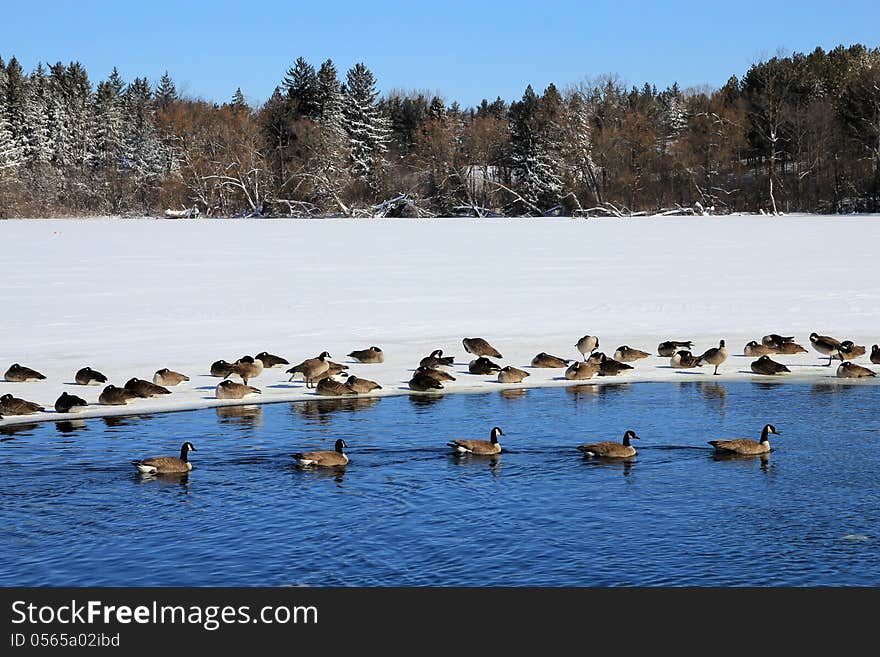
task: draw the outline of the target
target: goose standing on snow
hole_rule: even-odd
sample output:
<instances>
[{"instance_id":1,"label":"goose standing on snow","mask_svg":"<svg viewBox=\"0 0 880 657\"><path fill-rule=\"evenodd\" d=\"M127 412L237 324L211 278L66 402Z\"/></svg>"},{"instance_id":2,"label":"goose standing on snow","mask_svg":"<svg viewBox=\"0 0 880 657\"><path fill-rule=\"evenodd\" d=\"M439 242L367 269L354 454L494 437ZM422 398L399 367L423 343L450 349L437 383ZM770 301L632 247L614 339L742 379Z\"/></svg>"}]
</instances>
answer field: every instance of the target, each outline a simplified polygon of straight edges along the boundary
<instances>
[{"instance_id":1,"label":"goose standing on snow","mask_svg":"<svg viewBox=\"0 0 880 657\"><path fill-rule=\"evenodd\" d=\"M779 375L781 374L790 373L790 369L784 365L773 360L768 355L764 355L750 364L750 368L753 373L761 375Z\"/></svg>"},{"instance_id":2,"label":"goose standing on snow","mask_svg":"<svg viewBox=\"0 0 880 657\"><path fill-rule=\"evenodd\" d=\"M66 413L77 412L85 408L88 404L85 400L77 396L68 394L67 392L63 392L56 401L54 405L56 412L61 413Z\"/></svg>"},{"instance_id":3,"label":"goose standing on snow","mask_svg":"<svg viewBox=\"0 0 880 657\"><path fill-rule=\"evenodd\" d=\"M521 369L510 366L506 366L499 371L498 376L498 382L503 383L520 383L527 377L531 375L529 373Z\"/></svg>"},{"instance_id":4,"label":"goose standing on snow","mask_svg":"<svg viewBox=\"0 0 880 657\"><path fill-rule=\"evenodd\" d=\"M544 352L540 352L531 360L531 366L537 368L562 368L567 366L571 361L571 360L558 357Z\"/></svg>"},{"instance_id":5,"label":"goose standing on snow","mask_svg":"<svg viewBox=\"0 0 880 657\"><path fill-rule=\"evenodd\" d=\"M334 450L326 450L292 454L292 457L297 460L298 465L302 467L318 466L319 467L340 467L348 464L349 460L343 450L348 447L347 443L342 439L336 439Z\"/></svg>"},{"instance_id":6,"label":"goose standing on snow","mask_svg":"<svg viewBox=\"0 0 880 657\"><path fill-rule=\"evenodd\" d=\"M822 336L814 332L810 336L811 343L814 349L821 354L829 356L829 360L826 366L830 367L834 355L838 354L842 343L838 340L829 336Z\"/></svg>"},{"instance_id":7,"label":"goose standing on snow","mask_svg":"<svg viewBox=\"0 0 880 657\"><path fill-rule=\"evenodd\" d=\"M232 364L232 369L230 375L236 375L240 377L246 386L250 379L258 377L262 372L264 368L262 361L249 356L244 356Z\"/></svg>"},{"instance_id":8,"label":"goose standing on snow","mask_svg":"<svg viewBox=\"0 0 880 657\"><path fill-rule=\"evenodd\" d=\"M443 356L443 349L438 349L433 351L432 351L430 355L423 358L422 359L419 364L422 367L428 367L434 369L441 367L451 367L454 362L454 356Z\"/></svg>"},{"instance_id":9,"label":"goose standing on snow","mask_svg":"<svg viewBox=\"0 0 880 657\"><path fill-rule=\"evenodd\" d=\"M378 364L384 362L384 354L381 348L374 346L372 346L366 349L353 351L348 354L347 355L361 363L368 364Z\"/></svg>"},{"instance_id":10,"label":"goose standing on snow","mask_svg":"<svg viewBox=\"0 0 880 657\"><path fill-rule=\"evenodd\" d=\"M681 350L690 350L693 346L693 341L663 341L658 346L658 355L665 357L671 357Z\"/></svg>"},{"instance_id":11,"label":"goose standing on snow","mask_svg":"<svg viewBox=\"0 0 880 657\"><path fill-rule=\"evenodd\" d=\"M190 451L197 451L191 442L187 441L181 446L180 457L162 456L130 461L142 474L169 474L186 473L192 470L192 465L187 458Z\"/></svg>"},{"instance_id":12,"label":"goose standing on snow","mask_svg":"<svg viewBox=\"0 0 880 657\"><path fill-rule=\"evenodd\" d=\"M17 415L28 415L43 411L46 409L37 403L14 397L12 394L5 394L0 397L0 413L8 416Z\"/></svg>"},{"instance_id":13,"label":"goose standing on snow","mask_svg":"<svg viewBox=\"0 0 880 657\"><path fill-rule=\"evenodd\" d=\"M838 378L860 378L877 377L876 373L870 369L847 361L844 361L838 368L836 374Z\"/></svg>"},{"instance_id":14,"label":"goose standing on snow","mask_svg":"<svg viewBox=\"0 0 880 657\"><path fill-rule=\"evenodd\" d=\"M293 381L294 377L299 373L303 375L307 387L313 387L313 384L317 382L321 376L327 373L330 367L330 363L327 359L331 357L330 353L324 350L318 357L307 359L299 364L285 371L291 375L289 381Z\"/></svg>"},{"instance_id":15,"label":"goose standing on snow","mask_svg":"<svg viewBox=\"0 0 880 657\"><path fill-rule=\"evenodd\" d=\"M714 375L718 375L718 367L728 359L728 352L724 340L720 340L718 348L711 348L707 350L700 356L700 360L715 366Z\"/></svg>"},{"instance_id":16,"label":"goose standing on snow","mask_svg":"<svg viewBox=\"0 0 880 657\"><path fill-rule=\"evenodd\" d=\"M261 390L255 387L234 382L230 380L224 380L217 385L215 389L215 395L217 399L241 399L250 394L261 394Z\"/></svg>"},{"instance_id":17,"label":"goose standing on snow","mask_svg":"<svg viewBox=\"0 0 880 657\"><path fill-rule=\"evenodd\" d=\"M630 347L626 345L622 345L615 351L613 356L615 360L626 363L640 360L648 357L651 355L644 351Z\"/></svg>"},{"instance_id":18,"label":"goose standing on snow","mask_svg":"<svg viewBox=\"0 0 880 657\"><path fill-rule=\"evenodd\" d=\"M181 373L166 368L156 371L153 378L153 383L159 386L175 386L190 379L189 377Z\"/></svg>"},{"instance_id":19,"label":"goose standing on snow","mask_svg":"<svg viewBox=\"0 0 880 657\"><path fill-rule=\"evenodd\" d=\"M766 424L762 431L760 441L749 439L715 440L707 442L712 445L718 453L746 455L755 455L768 453L770 451L769 434L781 435L772 424Z\"/></svg>"},{"instance_id":20,"label":"goose standing on snow","mask_svg":"<svg viewBox=\"0 0 880 657\"><path fill-rule=\"evenodd\" d=\"M585 454L584 455L588 457L607 458L629 458L635 456L638 451L629 443L633 439L641 439L631 430L627 430L624 435L621 443L611 442L604 442L580 445L576 448Z\"/></svg>"},{"instance_id":21,"label":"goose standing on snow","mask_svg":"<svg viewBox=\"0 0 880 657\"><path fill-rule=\"evenodd\" d=\"M106 383L108 379L105 375L87 366L77 371L74 378L77 384L82 385L91 385L92 383L101 384Z\"/></svg>"},{"instance_id":22,"label":"goose standing on snow","mask_svg":"<svg viewBox=\"0 0 880 657\"><path fill-rule=\"evenodd\" d=\"M44 375L30 368L22 366L17 363L11 365L5 373L4 377L7 382L29 382L43 380L47 378Z\"/></svg>"},{"instance_id":23,"label":"goose standing on snow","mask_svg":"<svg viewBox=\"0 0 880 657\"><path fill-rule=\"evenodd\" d=\"M503 358L500 352L493 347L483 338L464 338L462 341L465 351L479 357L481 356L486 357Z\"/></svg>"},{"instance_id":24,"label":"goose standing on snow","mask_svg":"<svg viewBox=\"0 0 880 657\"><path fill-rule=\"evenodd\" d=\"M283 365L290 365L289 361L282 357L268 353L266 351L258 353L255 358L262 362L264 368L271 368Z\"/></svg>"},{"instance_id":25,"label":"goose standing on snow","mask_svg":"<svg viewBox=\"0 0 880 657\"><path fill-rule=\"evenodd\" d=\"M452 447L456 454L464 454L487 455L497 454L501 452L501 446L498 440L498 436L504 435L502 430L496 426L490 431L490 440L479 440L475 439L471 440L463 439L459 439L448 442L447 446Z\"/></svg>"},{"instance_id":26,"label":"goose standing on snow","mask_svg":"<svg viewBox=\"0 0 880 657\"><path fill-rule=\"evenodd\" d=\"M576 342L575 346L582 355L585 361L587 357L587 354L591 354L599 348L599 340L597 336L585 335Z\"/></svg>"}]
</instances>

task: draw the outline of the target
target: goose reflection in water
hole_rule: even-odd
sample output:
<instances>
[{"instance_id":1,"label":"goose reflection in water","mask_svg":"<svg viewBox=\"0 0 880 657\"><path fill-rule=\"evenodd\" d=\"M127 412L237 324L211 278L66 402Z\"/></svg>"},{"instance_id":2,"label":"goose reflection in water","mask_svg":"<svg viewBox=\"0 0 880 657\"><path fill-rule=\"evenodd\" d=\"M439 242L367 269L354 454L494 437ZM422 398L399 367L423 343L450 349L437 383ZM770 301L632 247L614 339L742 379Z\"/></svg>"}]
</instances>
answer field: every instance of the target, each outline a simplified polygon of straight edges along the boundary
<instances>
[{"instance_id":1,"label":"goose reflection in water","mask_svg":"<svg viewBox=\"0 0 880 657\"><path fill-rule=\"evenodd\" d=\"M379 401L378 397L365 397L330 398L318 400L299 401L291 403L291 408L294 413L307 419L312 420L320 424L327 424L334 413L345 412L354 412L374 407Z\"/></svg>"},{"instance_id":2,"label":"goose reflection in water","mask_svg":"<svg viewBox=\"0 0 880 657\"><path fill-rule=\"evenodd\" d=\"M418 408L423 408L430 407L444 400L446 396L439 394L426 394L422 395L407 395L412 405Z\"/></svg>"},{"instance_id":3,"label":"goose reflection in water","mask_svg":"<svg viewBox=\"0 0 880 657\"><path fill-rule=\"evenodd\" d=\"M500 395L503 399L508 400L513 400L522 399L526 397L529 389L523 388L510 388L508 389L504 389L500 391Z\"/></svg>"},{"instance_id":4,"label":"goose reflection in water","mask_svg":"<svg viewBox=\"0 0 880 657\"><path fill-rule=\"evenodd\" d=\"M248 405L240 405L220 406L216 407L216 412L219 422L226 424L232 424L242 426L255 427L262 426L263 420L263 410L261 406L250 404Z\"/></svg>"},{"instance_id":5,"label":"goose reflection in water","mask_svg":"<svg viewBox=\"0 0 880 657\"><path fill-rule=\"evenodd\" d=\"M55 424L57 430L62 434L69 434L88 429L85 420L81 419L56 421Z\"/></svg>"},{"instance_id":6,"label":"goose reflection in water","mask_svg":"<svg viewBox=\"0 0 880 657\"><path fill-rule=\"evenodd\" d=\"M19 423L21 424L0 425L0 435L3 435L11 437L23 435L31 435L34 430L39 426L39 423Z\"/></svg>"},{"instance_id":7,"label":"goose reflection in water","mask_svg":"<svg viewBox=\"0 0 880 657\"><path fill-rule=\"evenodd\" d=\"M760 469L764 472L769 472L770 464L770 454L766 453L754 455L749 455L729 453L721 453L713 452L711 456L712 460L718 462L735 462L746 465L752 464L756 462L760 462Z\"/></svg>"}]
</instances>

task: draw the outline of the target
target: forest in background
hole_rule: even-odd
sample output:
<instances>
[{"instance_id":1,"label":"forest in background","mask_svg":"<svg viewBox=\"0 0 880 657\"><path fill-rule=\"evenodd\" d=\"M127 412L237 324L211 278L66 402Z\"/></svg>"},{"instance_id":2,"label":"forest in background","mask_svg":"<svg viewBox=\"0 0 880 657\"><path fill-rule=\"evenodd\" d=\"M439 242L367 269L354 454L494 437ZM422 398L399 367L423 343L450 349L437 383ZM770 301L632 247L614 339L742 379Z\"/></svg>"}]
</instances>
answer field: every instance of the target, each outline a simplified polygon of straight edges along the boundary
<instances>
[{"instance_id":1,"label":"forest in background","mask_svg":"<svg viewBox=\"0 0 880 657\"><path fill-rule=\"evenodd\" d=\"M467 108L426 92L392 90L380 96L374 76L364 64L357 64L342 77L329 59L316 68L300 57L288 70L271 97L259 107L250 107L240 89L224 104L181 96L167 72L156 84L142 77L126 83L115 69L94 87L81 63L41 65L27 74L15 58L0 62L0 217L87 215L156 215L168 208L206 216L569 216L659 213L802 212L840 213L880 211L880 49L856 45L768 58L718 89L632 86L610 75L560 89L552 84L539 93L528 85L521 98L509 103L500 98Z\"/></svg>"}]
</instances>

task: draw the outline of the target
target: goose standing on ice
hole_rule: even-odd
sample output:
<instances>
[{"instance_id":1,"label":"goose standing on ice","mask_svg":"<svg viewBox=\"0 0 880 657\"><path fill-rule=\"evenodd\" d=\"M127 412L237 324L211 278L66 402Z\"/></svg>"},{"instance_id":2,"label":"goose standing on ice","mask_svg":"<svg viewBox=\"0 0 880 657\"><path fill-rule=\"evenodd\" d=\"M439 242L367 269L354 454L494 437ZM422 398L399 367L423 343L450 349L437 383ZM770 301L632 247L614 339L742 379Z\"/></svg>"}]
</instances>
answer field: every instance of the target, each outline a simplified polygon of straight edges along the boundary
<instances>
[{"instance_id":1,"label":"goose standing on ice","mask_svg":"<svg viewBox=\"0 0 880 657\"><path fill-rule=\"evenodd\" d=\"M711 348L707 350L700 356L700 360L715 366L714 375L718 375L718 367L728 359L728 351L725 344L725 340L720 340L718 348Z\"/></svg>"},{"instance_id":2,"label":"goose standing on ice","mask_svg":"<svg viewBox=\"0 0 880 657\"><path fill-rule=\"evenodd\" d=\"M582 355L585 361L587 357L587 354L591 354L599 348L599 340L597 336L585 335L576 342L575 346Z\"/></svg>"},{"instance_id":3,"label":"goose standing on ice","mask_svg":"<svg viewBox=\"0 0 880 657\"><path fill-rule=\"evenodd\" d=\"M316 466L321 467L340 467L349 464L349 459L343 450L348 447L347 443L342 439L336 439L334 450L326 450L301 453L296 453L291 456L297 461L299 466L304 467Z\"/></svg>"},{"instance_id":4,"label":"goose standing on ice","mask_svg":"<svg viewBox=\"0 0 880 657\"><path fill-rule=\"evenodd\" d=\"M465 351L477 356L492 357L501 359L503 356L483 338L464 338L462 341Z\"/></svg>"},{"instance_id":5,"label":"goose standing on ice","mask_svg":"<svg viewBox=\"0 0 880 657\"><path fill-rule=\"evenodd\" d=\"M640 439L633 430L627 430L624 435L621 443L611 442L603 442L581 445L577 447L586 457L607 458L630 458L636 455L638 451L629 443L633 439Z\"/></svg>"},{"instance_id":6,"label":"goose standing on ice","mask_svg":"<svg viewBox=\"0 0 880 657\"><path fill-rule=\"evenodd\" d=\"M770 449L769 434L781 435L772 424L766 424L762 431L760 441L749 439L715 440L707 442L719 453L746 455L755 455L768 453Z\"/></svg>"},{"instance_id":7,"label":"goose standing on ice","mask_svg":"<svg viewBox=\"0 0 880 657\"><path fill-rule=\"evenodd\" d=\"M291 375L289 381L293 381L297 373L302 374L308 388L318 381L321 376L327 373L330 368L330 363L327 359L331 357L328 351L323 351L320 355L314 358L307 359L299 364L285 371Z\"/></svg>"},{"instance_id":8,"label":"goose standing on ice","mask_svg":"<svg viewBox=\"0 0 880 657\"><path fill-rule=\"evenodd\" d=\"M101 384L107 383L107 378L105 375L87 366L77 371L75 375L75 380L78 385L91 385L92 383Z\"/></svg>"},{"instance_id":9,"label":"goose standing on ice","mask_svg":"<svg viewBox=\"0 0 880 657\"><path fill-rule=\"evenodd\" d=\"M16 363L11 365L5 373L4 377L7 382L29 382L43 380L47 378L44 375L30 368L29 368Z\"/></svg>"},{"instance_id":10,"label":"goose standing on ice","mask_svg":"<svg viewBox=\"0 0 880 657\"><path fill-rule=\"evenodd\" d=\"M232 369L230 375L236 375L240 377L246 386L250 379L258 377L262 372L264 368L263 362L259 359L248 356L244 356L232 364Z\"/></svg>"},{"instance_id":11,"label":"goose standing on ice","mask_svg":"<svg viewBox=\"0 0 880 657\"><path fill-rule=\"evenodd\" d=\"M821 354L829 356L829 360L826 366L830 367L831 363L835 354L838 354L842 343L838 340L829 336L822 336L814 332L810 335L810 340L815 350Z\"/></svg>"},{"instance_id":12,"label":"goose standing on ice","mask_svg":"<svg viewBox=\"0 0 880 657\"><path fill-rule=\"evenodd\" d=\"M491 429L490 436L490 440L464 439L458 439L448 442L447 446L452 447L456 454L464 454L487 455L497 454L501 452L501 446L498 440L498 436L504 435L502 429L496 426Z\"/></svg>"},{"instance_id":13,"label":"goose standing on ice","mask_svg":"<svg viewBox=\"0 0 880 657\"><path fill-rule=\"evenodd\" d=\"M186 473L192 470L192 465L187 458L190 451L197 451L191 442L187 441L181 446L180 457L162 456L130 461L142 474L169 474Z\"/></svg>"}]
</instances>

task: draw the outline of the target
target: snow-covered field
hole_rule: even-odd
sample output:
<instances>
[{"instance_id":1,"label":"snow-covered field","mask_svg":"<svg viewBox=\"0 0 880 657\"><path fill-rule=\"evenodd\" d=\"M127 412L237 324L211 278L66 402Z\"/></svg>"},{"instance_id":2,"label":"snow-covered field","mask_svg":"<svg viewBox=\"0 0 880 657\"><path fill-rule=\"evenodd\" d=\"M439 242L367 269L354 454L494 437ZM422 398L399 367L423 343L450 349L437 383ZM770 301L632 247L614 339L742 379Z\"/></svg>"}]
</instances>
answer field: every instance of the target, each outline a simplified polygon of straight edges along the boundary
<instances>
[{"instance_id":1,"label":"snow-covered field","mask_svg":"<svg viewBox=\"0 0 880 657\"><path fill-rule=\"evenodd\" d=\"M868 346L880 340L880 217L736 216L722 218L334 220L161 220L150 219L0 220L2 337L0 343L0 376L13 361L37 369L49 377L40 383L0 383L0 392L35 401L50 409L35 416L5 417L2 424L66 418L50 410L64 389L96 405L101 388L72 385L74 373L87 364L121 386L132 376L149 379L158 368L169 367L192 377L166 397L135 401L124 407L90 405L83 416L176 410L231 403L215 401L210 363L268 351L296 363L325 350L359 376L379 381L383 394L409 393L406 383L420 358L437 347L456 357L457 381L446 384L448 392L502 388L495 378L468 375L461 337L485 337L504 354L502 365L526 366L538 351L576 359L575 340L587 333L600 336L602 350L610 355L622 343L655 353L661 339L694 340L696 354L726 338L732 355L715 378L710 369L674 370L658 355L636 363L634 371L595 382L759 379L749 371L750 359L738 355L747 341L771 332L795 335L810 353L776 358L792 367L791 381L838 381L808 344L813 330ZM276 368L251 381L264 393L246 403L315 398L300 380L290 384L283 368ZM383 365L356 365L345 354L372 345L381 346L387 358ZM559 369L529 369L525 385L569 385ZM866 355L855 362L870 366Z\"/></svg>"}]
</instances>

